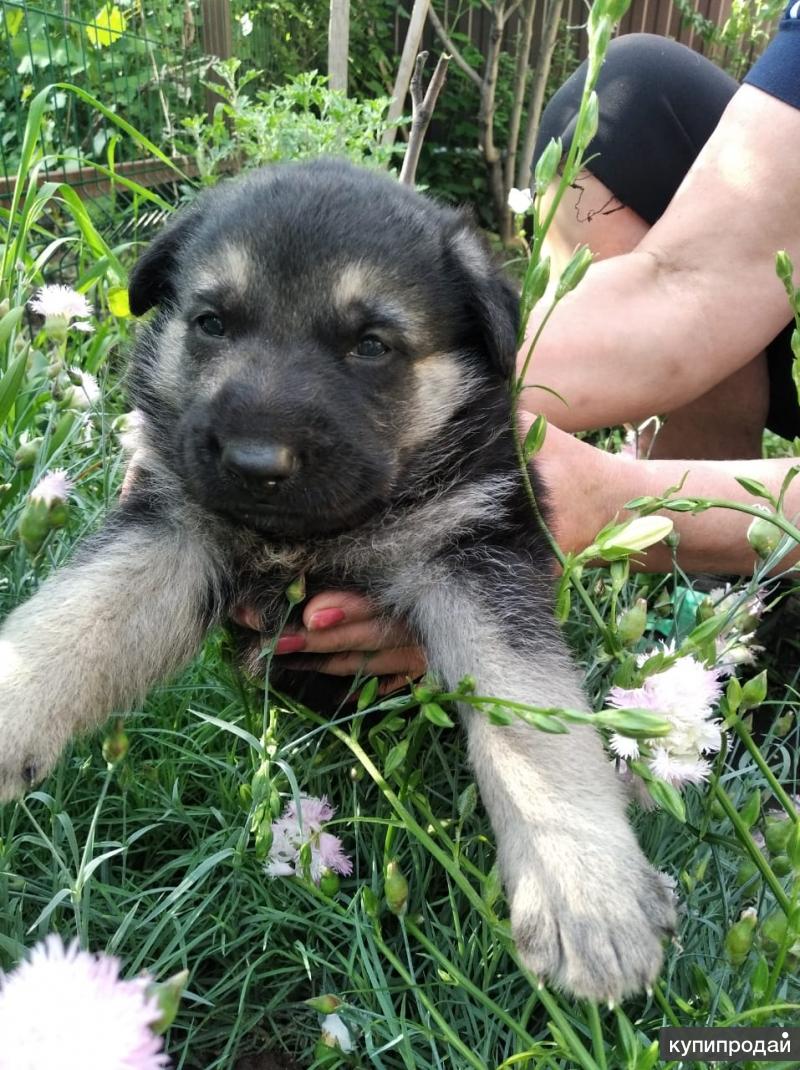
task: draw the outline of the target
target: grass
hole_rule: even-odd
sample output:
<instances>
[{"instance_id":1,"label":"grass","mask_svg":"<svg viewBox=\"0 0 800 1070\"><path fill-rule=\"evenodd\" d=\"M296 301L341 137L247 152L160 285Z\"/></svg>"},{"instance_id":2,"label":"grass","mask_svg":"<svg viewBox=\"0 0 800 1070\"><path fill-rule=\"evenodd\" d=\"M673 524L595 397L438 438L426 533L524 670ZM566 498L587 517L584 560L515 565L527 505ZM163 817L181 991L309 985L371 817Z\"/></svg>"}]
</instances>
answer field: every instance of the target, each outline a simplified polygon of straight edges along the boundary
<instances>
[{"instance_id":1,"label":"grass","mask_svg":"<svg viewBox=\"0 0 800 1070\"><path fill-rule=\"evenodd\" d=\"M305 1000L334 993L356 1043L344 1065L400 1070L446 1068L646 1070L658 1063L657 1034L662 1025L789 1024L800 1012L800 849L791 861L761 844L769 811L777 807L776 783L795 795L798 789L800 666L796 634L780 625L792 612L784 607L764 625L770 691L743 720L729 703L730 732L709 786L685 791L686 821L661 808L634 816L641 841L651 862L674 878L681 903L680 929L654 992L615 1008L591 1007L540 987L516 962L496 873L491 832L481 809L458 731L432 725L409 695L346 710L333 724L276 696L265 712L263 693L225 658L226 637L216 634L184 676L157 691L127 720L128 752L109 769L101 749L117 724L71 745L54 774L23 801L0 808L0 968L12 968L28 946L52 931L121 956L128 976L144 970L161 980L185 968L190 981L166 1044L176 1069L228 1070L245 1054L267 1050L294 1055L301 1067L330 1064L314 1057L320 1018ZM110 312L109 292L124 283L124 249L110 249L63 191L21 182L9 226L2 282L10 316L46 276L51 242L65 237L75 248L77 285L91 292L100 313L95 336L70 335L64 344L32 334L21 312L0 339L0 491L1 615L22 600L60 563L115 499L123 469L114 419L125 410L119 377L131 323ZM628 651L608 652L618 614L644 596L652 611L643 645L659 637L687 641L697 622L686 601L694 583L683 575L630 578L617 568L584 573L582 583L592 606L576 598L566 625L596 710ZM251 831L262 797L257 786L266 757L270 787L285 801L301 792L328 796L337 809L333 827L354 859L354 872L330 897L304 880L264 876L264 841ZM77 482L66 528L52 531L33 557L18 540L18 524L35 480L52 467L64 467ZM93 410L69 409L47 367L62 361L98 374L104 391ZM394 858L409 883L408 913L397 918L383 902L384 870ZM745 908L759 916L751 949L732 962L725 940ZM20 442L39 438L32 469L14 462ZM792 919L776 943L773 916ZM21 175L35 162L35 137L29 137L30 156Z\"/></svg>"}]
</instances>

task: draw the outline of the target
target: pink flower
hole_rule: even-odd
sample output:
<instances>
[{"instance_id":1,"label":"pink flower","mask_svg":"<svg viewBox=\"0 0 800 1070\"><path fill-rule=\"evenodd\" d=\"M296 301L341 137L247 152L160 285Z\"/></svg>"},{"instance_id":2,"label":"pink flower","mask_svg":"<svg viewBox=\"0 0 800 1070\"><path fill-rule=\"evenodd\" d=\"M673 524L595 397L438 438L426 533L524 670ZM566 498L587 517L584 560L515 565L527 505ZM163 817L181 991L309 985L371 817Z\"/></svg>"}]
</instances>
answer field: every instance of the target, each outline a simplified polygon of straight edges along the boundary
<instances>
[{"instance_id":1,"label":"pink flower","mask_svg":"<svg viewBox=\"0 0 800 1070\"><path fill-rule=\"evenodd\" d=\"M310 878L317 884L325 871L331 871L347 876L352 872L352 862L343 849L341 841L338 837L323 830L323 825L331 819L335 812L325 796L321 798L301 796L299 813L294 800L289 803L280 818L272 824L273 841L265 871L272 877L304 875L304 857L310 853Z\"/></svg>"},{"instance_id":2,"label":"pink flower","mask_svg":"<svg viewBox=\"0 0 800 1070\"><path fill-rule=\"evenodd\" d=\"M30 496L32 500L42 501L48 508L57 502L66 502L73 487L73 482L62 469L56 469L42 477L31 491Z\"/></svg>"},{"instance_id":3,"label":"pink flower","mask_svg":"<svg viewBox=\"0 0 800 1070\"><path fill-rule=\"evenodd\" d=\"M87 333L93 331L93 326L86 321L92 314L92 307L86 297L67 286L61 285L47 285L40 288L30 303L31 310L45 317L45 331L64 334L70 326Z\"/></svg>"},{"instance_id":4,"label":"pink flower","mask_svg":"<svg viewBox=\"0 0 800 1070\"><path fill-rule=\"evenodd\" d=\"M114 957L80 951L75 941L66 949L59 936L51 935L31 951L26 959L9 975L0 978L0 1070L43 1070L52 1066L62 1070L158 1070L169 1066L162 1039L152 1034L151 1027L162 1015L155 1000L147 995L148 978L120 979L120 962Z\"/></svg>"},{"instance_id":5,"label":"pink flower","mask_svg":"<svg viewBox=\"0 0 800 1070\"><path fill-rule=\"evenodd\" d=\"M672 725L667 735L646 741L650 754L648 764L654 775L678 787L688 783L697 783L706 779L710 771L710 764L702 755L718 751L721 744L722 722L712 714L722 691L720 668L708 669L691 655L677 658L671 666L646 678L640 688L613 687L609 692L608 703L611 707L644 709L662 714ZM639 743L615 732L610 739L610 747L618 757L629 760L639 757Z\"/></svg>"}]
</instances>

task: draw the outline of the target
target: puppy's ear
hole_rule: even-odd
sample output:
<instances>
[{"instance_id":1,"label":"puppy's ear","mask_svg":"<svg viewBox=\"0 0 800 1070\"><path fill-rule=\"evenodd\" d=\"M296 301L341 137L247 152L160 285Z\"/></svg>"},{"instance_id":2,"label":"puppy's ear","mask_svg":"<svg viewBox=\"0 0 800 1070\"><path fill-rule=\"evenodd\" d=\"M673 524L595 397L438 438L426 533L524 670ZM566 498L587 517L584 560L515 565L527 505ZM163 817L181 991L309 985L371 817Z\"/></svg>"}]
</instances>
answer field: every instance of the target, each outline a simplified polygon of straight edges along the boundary
<instances>
[{"instance_id":1,"label":"puppy's ear","mask_svg":"<svg viewBox=\"0 0 800 1070\"><path fill-rule=\"evenodd\" d=\"M152 307L170 302L176 298L176 277L182 252L197 227L201 217L201 210L197 207L192 207L176 214L166 227L150 244L136 262L130 275L128 288L130 309L134 316L141 316Z\"/></svg>"},{"instance_id":2,"label":"puppy's ear","mask_svg":"<svg viewBox=\"0 0 800 1070\"><path fill-rule=\"evenodd\" d=\"M487 242L474 225L465 220L451 237L451 249L467 278L467 290L468 310L474 321L473 325L481 334L485 350L494 370L509 381L515 373L519 316L519 294L496 262Z\"/></svg>"}]
</instances>

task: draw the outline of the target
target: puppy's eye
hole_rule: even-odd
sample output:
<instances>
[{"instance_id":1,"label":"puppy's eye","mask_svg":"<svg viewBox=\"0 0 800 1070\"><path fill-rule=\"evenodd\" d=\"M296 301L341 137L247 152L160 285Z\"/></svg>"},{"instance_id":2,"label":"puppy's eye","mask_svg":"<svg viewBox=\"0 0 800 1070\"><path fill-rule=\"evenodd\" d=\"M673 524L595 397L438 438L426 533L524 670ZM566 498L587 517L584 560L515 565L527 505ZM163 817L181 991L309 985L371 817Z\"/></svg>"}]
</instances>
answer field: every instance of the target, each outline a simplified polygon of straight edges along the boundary
<instances>
[{"instance_id":1,"label":"puppy's eye","mask_svg":"<svg viewBox=\"0 0 800 1070\"><path fill-rule=\"evenodd\" d=\"M376 336L371 334L367 334L362 337L351 352L352 355L368 358L376 358L384 355L389 352L389 348Z\"/></svg>"},{"instance_id":2,"label":"puppy's eye","mask_svg":"<svg viewBox=\"0 0 800 1070\"><path fill-rule=\"evenodd\" d=\"M196 318L196 322L201 331L205 334L212 337L220 337L224 335L225 331L224 323L220 317L212 313L204 313Z\"/></svg>"}]
</instances>

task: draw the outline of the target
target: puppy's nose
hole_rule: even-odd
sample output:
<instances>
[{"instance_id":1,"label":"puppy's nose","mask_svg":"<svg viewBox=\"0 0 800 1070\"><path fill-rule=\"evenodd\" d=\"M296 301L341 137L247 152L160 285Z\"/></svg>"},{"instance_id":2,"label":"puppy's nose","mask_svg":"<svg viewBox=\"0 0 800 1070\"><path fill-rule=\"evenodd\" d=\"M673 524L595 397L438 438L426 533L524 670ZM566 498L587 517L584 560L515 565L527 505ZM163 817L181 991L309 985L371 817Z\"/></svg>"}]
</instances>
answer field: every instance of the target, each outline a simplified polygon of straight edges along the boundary
<instances>
[{"instance_id":1,"label":"puppy's nose","mask_svg":"<svg viewBox=\"0 0 800 1070\"><path fill-rule=\"evenodd\" d=\"M298 457L289 446L249 440L235 440L227 443L221 450L221 462L224 468L234 475L244 480L252 487L260 486L273 487L293 474L298 464Z\"/></svg>"}]
</instances>

